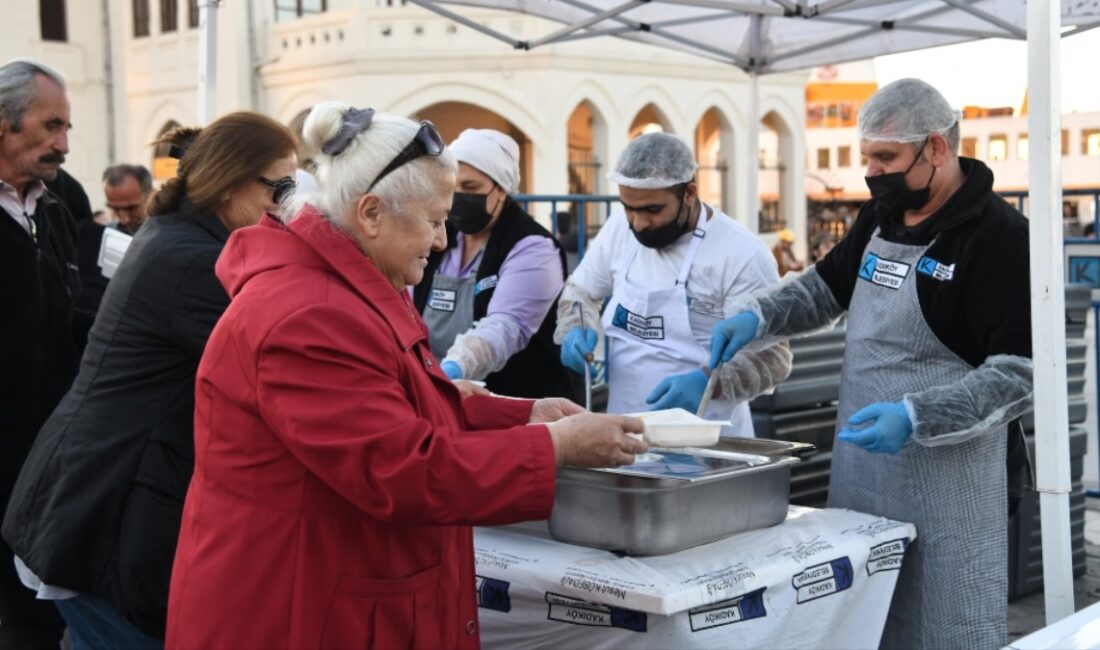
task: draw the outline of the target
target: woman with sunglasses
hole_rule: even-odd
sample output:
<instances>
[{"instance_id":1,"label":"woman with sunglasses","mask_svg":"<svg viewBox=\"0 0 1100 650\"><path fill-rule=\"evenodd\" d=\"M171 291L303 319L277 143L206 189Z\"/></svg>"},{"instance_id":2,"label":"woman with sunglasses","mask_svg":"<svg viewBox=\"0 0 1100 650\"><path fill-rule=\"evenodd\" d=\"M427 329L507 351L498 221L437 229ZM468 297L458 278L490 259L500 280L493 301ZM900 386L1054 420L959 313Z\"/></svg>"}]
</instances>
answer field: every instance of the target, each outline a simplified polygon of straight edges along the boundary
<instances>
[{"instance_id":1,"label":"woman with sunglasses","mask_svg":"<svg viewBox=\"0 0 1100 650\"><path fill-rule=\"evenodd\" d=\"M262 115L244 112L227 115L200 129L178 129L161 138L179 158L178 174L150 198L149 218L136 235L107 288L74 384L40 431L19 478L4 521L3 536L15 551L22 580L42 598L54 599L68 627L74 648L161 648L167 613L169 579L193 457L195 374L208 337L230 300L214 273L214 265L230 233L256 223L265 212L276 211L295 168L295 140L287 128Z\"/></svg>"},{"instance_id":2,"label":"woman with sunglasses","mask_svg":"<svg viewBox=\"0 0 1100 650\"><path fill-rule=\"evenodd\" d=\"M430 351L427 330L414 308L407 289L421 280L430 253L444 246L444 226L455 185L456 163L432 126L328 101L313 108L305 124L305 139L315 150L319 188L286 226L273 218L233 235L216 268L233 301L208 343L197 379L195 472L187 497L171 589L167 645L171 648L475 648L479 645L471 524L498 524L548 517L552 507L557 465L611 466L630 462L645 446L624 433L643 428L636 418L592 414L563 399L523 400L477 395L463 398Z\"/></svg>"},{"instance_id":3,"label":"woman with sunglasses","mask_svg":"<svg viewBox=\"0 0 1100 650\"><path fill-rule=\"evenodd\" d=\"M522 397L574 397L573 381L560 361L560 347L552 340L557 321L557 299L567 278L565 253L552 234L530 217L512 197L519 185L519 146L510 136L492 129L467 129L449 146L458 161L457 188L447 224L447 250L432 252L422 281L415 288L414 301L428 326L433 353L442 360L442 370L453 379L483 380L494 393Z\"/></svg>"}]
</instances>

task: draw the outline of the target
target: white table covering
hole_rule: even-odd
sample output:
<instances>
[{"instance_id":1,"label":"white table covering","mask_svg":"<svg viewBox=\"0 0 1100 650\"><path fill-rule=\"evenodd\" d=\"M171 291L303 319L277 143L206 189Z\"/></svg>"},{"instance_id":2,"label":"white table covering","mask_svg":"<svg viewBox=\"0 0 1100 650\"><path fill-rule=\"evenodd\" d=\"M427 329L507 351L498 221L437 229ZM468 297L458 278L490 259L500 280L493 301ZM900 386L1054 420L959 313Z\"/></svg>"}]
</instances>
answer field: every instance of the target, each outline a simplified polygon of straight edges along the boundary
<instances>
[{"instance_id":1,"label":"white table covering","mask_svg":"<svg viewBox=\"0 0 1100 650\"><path fill-rule=\"evenodd\" d=\"M474 530L482 645L487 648L710 648L877 648L905 550L917 534L913 525L846 510L792 507L784 523L664 556L623 557L606 551L559 543L531 529L483 528Z\"/></svg>"}]
</instances>

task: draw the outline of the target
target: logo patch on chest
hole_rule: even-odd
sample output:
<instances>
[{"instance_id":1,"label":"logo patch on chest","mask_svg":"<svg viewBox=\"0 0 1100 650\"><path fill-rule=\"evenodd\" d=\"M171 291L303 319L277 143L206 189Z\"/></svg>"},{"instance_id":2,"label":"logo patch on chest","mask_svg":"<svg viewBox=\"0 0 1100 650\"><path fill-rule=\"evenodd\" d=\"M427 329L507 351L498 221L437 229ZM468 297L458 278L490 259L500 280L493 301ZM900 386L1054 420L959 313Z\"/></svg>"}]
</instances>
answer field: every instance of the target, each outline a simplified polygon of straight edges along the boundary
<instances>
[{"instance_id":1,"label":"logo patch on chest","mask_svg":"<svg viewBox=\"0 0 1100 650\"><path fill-rule=\"evenodd\" d=\"M620 304L616 306L612 322L613 326L618 327L641 339L648 340L663 340L665 336L663 317L657 316L648 318L629 311Z\"/></svg>"},{"instance_id":2,"label":"logo patch on chest","mask_svg":"<svg viewBox=\"0 0 1100 650\"><path fill-rule=\"evenodd\" d=\"M930 257L924 256L919 261L917 265L917 272L940 281L949 281L953 279L956 264L946 265Z\"/></svg>"},{"instance_id":3,"label":"logo patch on chest","mask_svg":"<svg viewBox=\"0 0 1100 650\"><path fill-rule=\"evenodd\" d=\"M475 295L480 294L485 291L496 288L498 281L498 275L493 275L480 279L475 285Z\"/></svg>"},{"instance_id":4,"label":"logo patch on chest","mask_svg":"<svg viewBox=\"0 0 1100 650\"><path fill-rule=\"evenodd\" d=\"M895 290L900 288L911 269L909 264L894 261L883 258L874 253L868 253L861 264L859 272L859 278L880 286Z\"/></svg>"},{"instance_id":5,"label":"logo patch on chest","mask_svg":"<svg viewBox=\"0 0 1100 650\"><path fill-rule=\"evenodd\" d=\"M430 308L438 311L451 312L455 312L456 294L455 290L432 289L429 298L428 305Z\"/></svg>"}]
</instances>

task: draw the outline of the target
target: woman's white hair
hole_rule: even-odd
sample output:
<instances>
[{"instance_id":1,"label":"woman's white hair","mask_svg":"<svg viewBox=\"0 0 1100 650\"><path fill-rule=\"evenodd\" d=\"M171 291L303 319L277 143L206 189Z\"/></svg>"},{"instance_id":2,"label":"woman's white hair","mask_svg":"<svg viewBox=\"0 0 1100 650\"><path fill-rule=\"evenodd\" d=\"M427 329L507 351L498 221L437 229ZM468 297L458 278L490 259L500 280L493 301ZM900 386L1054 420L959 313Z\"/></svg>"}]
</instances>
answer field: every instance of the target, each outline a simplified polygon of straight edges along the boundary
<instances>
[{"instance_id":1,"label":"woman's white hair","mask_svg":"<svg viewBox=\"0 0 1100 650\"><path fill-rule=\"evenodd\" d=\"M338 101L327 101L315 105L303 124L302 137L306 150L315 152L317 187L313 192L290 201L283 216L292 218L307 200L319 209L337 226L344 227L357 202L380 173L413 139L421 125L404 117L375 113L369 127L358 133L341 153L333 156L321 153L322 146L337 134L349 105ZM394 170L372 188L371 193L379 197L387 210L400 216L432 196L442 173L456 174L457 164L453 155L447 148L438 156L422 156Z\"/></svg>"}]
</instances>

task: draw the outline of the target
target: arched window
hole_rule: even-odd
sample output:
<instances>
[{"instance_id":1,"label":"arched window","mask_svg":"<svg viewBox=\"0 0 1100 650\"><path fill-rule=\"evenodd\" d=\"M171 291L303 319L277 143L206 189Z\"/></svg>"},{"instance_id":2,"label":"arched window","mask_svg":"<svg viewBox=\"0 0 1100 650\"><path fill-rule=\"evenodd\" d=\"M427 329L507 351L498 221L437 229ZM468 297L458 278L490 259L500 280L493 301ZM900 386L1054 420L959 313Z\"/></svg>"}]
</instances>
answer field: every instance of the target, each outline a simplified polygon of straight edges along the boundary
<instances>
[{"instance_id":1,"label":"arched window","mask_svg":"<svg viewBox=\"0 0 1100 650\"><path fill-rule=\"evenodd\" d=\"M41 37L45 41L67 42L67 31L66 8L64 0L39 0Z\"/></svg>"},{"instance_id":2,"label":"arched window","mask_svg":"<svg viewBox=\"0 0 1100 650\"><path fill-rule=\"evenodd\" d=\"M161 33L176 32L178 27L178 5L177 0L160 0L160 17Z\"/></svg>"},{"instance_id":3,"label":"arched window","mask_svg":"<svg viewBox=\"0 0 1100 650\"><path fill-rule=\"evenodd\" d=\"M150 35L150 17L149 4L148 0L132 0L133 26L133 34L135 38L146 37Z\"/></svg>"}]
</instances>

